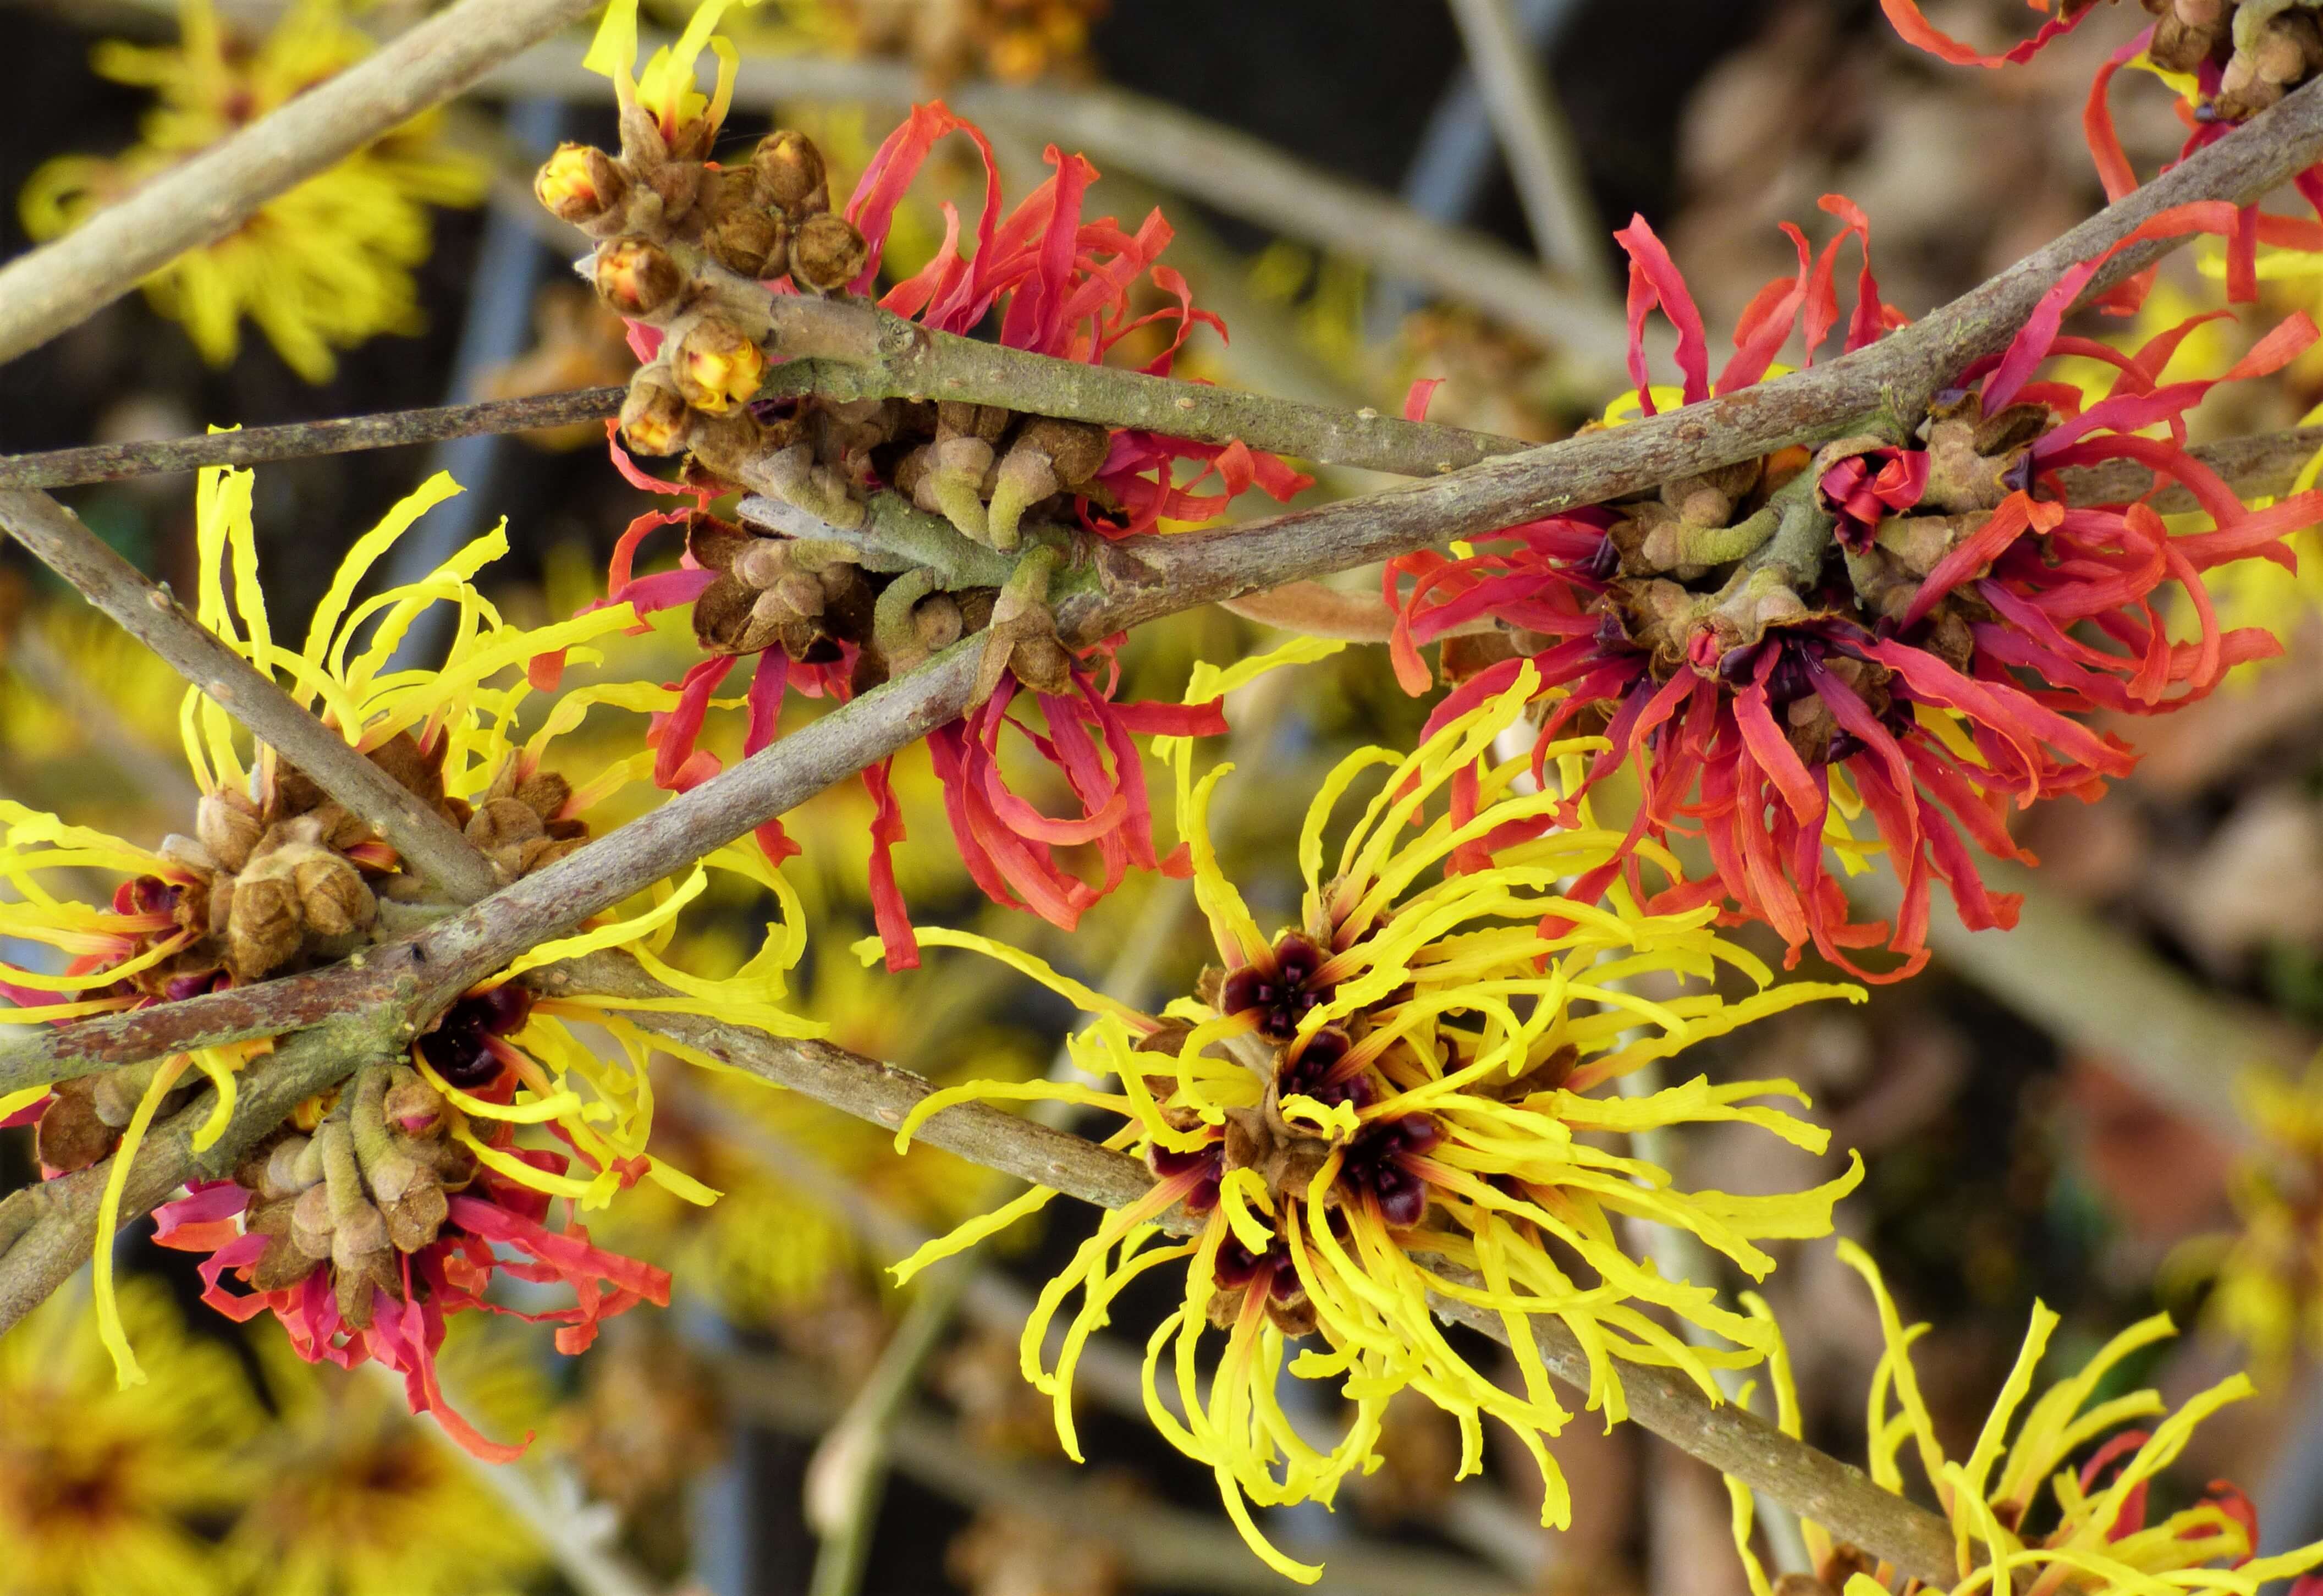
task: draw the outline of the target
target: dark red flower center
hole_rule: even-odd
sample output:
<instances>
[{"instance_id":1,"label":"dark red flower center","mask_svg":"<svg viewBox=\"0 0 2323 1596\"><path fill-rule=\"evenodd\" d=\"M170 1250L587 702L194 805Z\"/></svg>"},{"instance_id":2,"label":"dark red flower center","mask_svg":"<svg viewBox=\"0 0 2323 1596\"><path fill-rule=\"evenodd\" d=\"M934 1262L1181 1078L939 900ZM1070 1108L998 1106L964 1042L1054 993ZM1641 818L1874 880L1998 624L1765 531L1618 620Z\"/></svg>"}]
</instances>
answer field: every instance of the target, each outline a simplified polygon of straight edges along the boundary
<instances>
[{"instance_id":1,"label":"dark red flower center","mask_svg":"<svg viewBox=\"0 0 2323 1596\"><path fill-rule=\"evenodd\" d=\"M1373 1084L1360 1066L1351 1069L1345 1064L1353 1044L1347 1032L1336 1025L1326 1025L1306 1040L1294 1057L1285 1059L1277 1075L1278 1097L1306 1096L1329 1107L1350 1102L1359 1110L1368 1106L1377 1096Z\"/></svg>"},{"instance_id":2,"label":"dark red flower center","mask_svg":"<svg viewBox=\"0 0 2323 1596\"><path fill-rule=\"evenodd\" d=\"M1280 1237L1273 1238L1263 1253L1253 1253L1230 1234L1221 1244L1214 1267L1214 1280L1218 1290L1230 1295L1246 1292L1262 1280L1269 1298L1278 1304L1289 1304L1304 1296L1287 1247Z\"/></svg>"},{"instance_id":3,"label":"dark red flower center","mask_svg":"<svg viewBox=\"0 0 2323 1596\"><path fill-rule=\"evenodd\" d=\"M1182 1200L1189 1215L1204 1216L1217 1206L1224 1170L1223 1149L1214 1144L1188 1152L1152 1147L1147 1152L1148 1167L1163 1181L1199 1171L1200 1178Z\"/></svg>"},{"instance_id":4,"label":"dark red flower center","mask_svg":"<svg viewBox=\"0 0 2323 1596\"><path fill-rule=\"evenodd\" d=\"M452 1086L472 1091L492 1085L500 1078L505 1066L491 1044L491 1038L510 1034L522 1026L533 1004L529 993L511 982L488 991L462 997L447 1009L436 1028L423 1038L420 1045L429 1064Z\"/></svg>"},{"instance_id":5,"label":"dark red flower center","mask_svg":"<svg viewBox=\"0 0 2323 1596\"><path fill-rule=\"evenodd\" d=\"M1438 1123L1427 1114L1376 1122L1364 1129L1345 1149L1338 1180L1351 1194L1367 1192L1376 1200L1382 1218L1391 1229L1408 1228L1419 1223L1428 1206L1428 1182L1412 1166L1413 1160L1433 1149L1443 1137Z\"/></svg>"},{"instance_id":6,"label":"dark red flower center","mask_svg":"<svg viewBox=\"0 0 2323 1596\"><path fill-rule=\"evenodd\" d=\"M1311 938L1292 931L1279 938L1264 961L1245 966L1227 976L1221 992L1220 1009L1228 1015L1260 1010L1260 1032L1276 1041L1289 1041L1295 1035L1299 1021L1311 1009L1329 997L1334 985L1317 980L1327 956Z\"/></svg>"}]
</instances>

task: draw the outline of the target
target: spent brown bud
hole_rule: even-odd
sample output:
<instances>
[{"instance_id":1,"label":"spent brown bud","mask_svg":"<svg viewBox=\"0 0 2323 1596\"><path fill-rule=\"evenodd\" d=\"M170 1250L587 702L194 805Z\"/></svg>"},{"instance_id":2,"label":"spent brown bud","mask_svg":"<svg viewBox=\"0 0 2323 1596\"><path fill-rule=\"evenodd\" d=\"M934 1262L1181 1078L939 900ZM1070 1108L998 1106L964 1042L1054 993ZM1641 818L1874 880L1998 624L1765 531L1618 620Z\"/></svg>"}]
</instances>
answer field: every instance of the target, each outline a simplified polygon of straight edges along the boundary
<instances>
[{"instance_id":1,"label":"spent brown bud","mask_svg":"<svg viewBox=\"0 0 2323 1596\"><path fill-rule=\"evenodd\" d=\"M781 277L790 270L787 225L777 216L755 206L729 210L715 220L704 234L703 245L717 261L729 270L753 280L769 280Z\"/></svg>"},{"instance_id":2,"label":"spent brown bud","mask_svg":"<svg viewBox=\"0 0 2323 1596\"><path fill-rule=\"evenodd\" d=\"M778 130L763 139L753 154L751 165L764 202L798 218L828 211L829 206L825 164L817 146L805 134L789 130Z\"/></svg>"},{"instance_id":3,"label":"spent brown bud","mask_svg":"<svg viewBox=\"0 0 2323 1596\"><path fill-rule=\"evenodd\" d=\"M793 280L801 287L818 293L837 292L862 272L868 261L868 245L853 224L838 216L826 213L807 217L798 227L790 245L790 266Z\"/></svg>"},{"instance_id":4,"label":"spent brown bud","mask_svg":"<svg viewBox=\"0 0 2323 1596\"><path fill-rule=\"evenodd\" d=\"M368 929L377 916L376 898L354 866L335 853L318 848L295 864L291 876L306 926L321 936L336 937Z\"/></svg>"},{"instance_id":5,"label":"spent brown bud","mask_svg":"<svg viewBox=\"0 0 2323 1596\"><path fill-rule=\"evenodd\" d=\"M219 866L229 873L239 871L247 862L264 829L252 803L241 794L224 789L202 796L197 809L197 837Z\"/></svg>"},{"instance_id":6,"label":"spent brown bud","mask_svg":"<svg viewBox=\"0 0 2323 1596\"><path fill-rule=\"evenodd\" d=\"M244 982L259 980L289 960L298 950L304 931L296 888L288 876L271 875L237 882L231 901L226 931L226 964L237 979Z\"/></svg>"}]
</instances>

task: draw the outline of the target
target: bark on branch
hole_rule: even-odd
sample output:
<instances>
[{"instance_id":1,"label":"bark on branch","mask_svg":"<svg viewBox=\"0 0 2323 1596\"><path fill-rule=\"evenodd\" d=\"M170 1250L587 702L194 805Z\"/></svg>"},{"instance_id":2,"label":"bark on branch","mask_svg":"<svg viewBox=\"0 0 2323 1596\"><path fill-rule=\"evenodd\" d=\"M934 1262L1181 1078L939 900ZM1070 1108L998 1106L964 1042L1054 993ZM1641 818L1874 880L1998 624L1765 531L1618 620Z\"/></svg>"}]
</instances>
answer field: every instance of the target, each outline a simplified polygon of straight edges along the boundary
<instances>
[{"instance_id":1,"label":"bark on branch","mask_svg":"<svg viewBox=\"0 0 2323 1596\"><path fill-rule=\"evenodd\" d=\"M1870 346L1794 374L1670 412L1484 463L1436 481L1203 532L1127 539L1101 550L1107 622L1116 628L1196 603L1227 599L1619 497L1794 444L1815 443L1862 429L1870 418L1914 415L1975 359L2004 349L2037 303L2070 266L2096 258L2163 210L2201 199L2254 203L2323 155L2323 79L2318 80L1961 298ZM2123 250L2098 275L2088 292L2098 293L2164 254L2179 241L2156 239Z\"/></svg>"},{"instance_id":2,"label":"bark on branch","mask_svg":"<svg viewBox=\"0 0 2323 1596\"><path fill-rule=\"evenodd\" d=\"M1440 482L1226 531L1107 544L1060 617L1082 642L1143 619L1597 500L1855 426L1865 412L1914 410L1973 357L1999 348L2063 269L2098 252L2160 208L2194 197L2251 200L2323 152L2323 90L2311 87L1970 295L1873 348L1791 378L1647 422L1472 468ZM314 978L379 994L362 1013L295 1035L251 1071L228 1135L199 1162L189 1150L201 1104L165 1125L138 1156L127 1210L141 1213L193 1173L223 1167L301 1100L366 1059L395 1049L445 1001L521 951L620 901L960 714L970 698L979 643L969 638L916 672L835 711L705 784L410 940ZM1732 1409L1714 1408L1680 1381L1631 1372L1633 1414L1649 1427L1915 1574L1948 1581L1951 1539L1942 1523ZM271 739L293 736L279 712L302 713L262 677L225 679L180 610L138 596L137 578L74 546L87 534L34 494L0 496L0 522L49 538L67 575L115 596L106 607L200 683L222 683L229 707ZM928 1088L914 1077L823 1045L777 1041L712 1021L640 1012L637 1020L880 1123L894 1124ZM1137 1161L991 1111L959 1108L931 1122L928 1139L1027 1179L1109 1206L1134 1198L1150 1182ZM90 1245L100 1167L0 1204L0 1329L52 1289ZM544 972L543 981L598 980L631 997L640 973L594 961L583 971ZM119 1017L91 1027L91 1050L157 1045L161 1032L135 1033ZM283 748L344 802L333 759ZM1579 1351L1543 1335L1550 1367L1573 1373ZM247 1023L185 1004L204 1025ZM2167 247L2159 243L2119 261L2126 272ZM316 996L284 985L286 1010ZM345 745L318 726L313 732L344 756Z\"/></svg>"}]
</instances>

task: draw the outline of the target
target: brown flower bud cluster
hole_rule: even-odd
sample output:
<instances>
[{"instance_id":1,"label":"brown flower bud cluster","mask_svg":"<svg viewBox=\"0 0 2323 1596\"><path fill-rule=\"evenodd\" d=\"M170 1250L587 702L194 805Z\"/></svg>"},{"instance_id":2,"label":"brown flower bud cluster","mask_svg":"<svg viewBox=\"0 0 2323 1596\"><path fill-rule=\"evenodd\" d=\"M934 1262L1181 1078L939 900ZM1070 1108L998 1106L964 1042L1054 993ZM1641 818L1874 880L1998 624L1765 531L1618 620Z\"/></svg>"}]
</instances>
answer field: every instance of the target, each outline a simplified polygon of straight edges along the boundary
<instances>
[{"instance_id":1,"label":"brown flower bud cluster","mask_svg":"<svg viewBox=\"0 0 2323 1596\"><path fill-rule=\"evenodd\" d=\"M204 796L197 804L195 835L165 837L160 849L189 880L145 876L124 885L115 897L116 912L169 913L171 928L150 933L132 954L191 931L194 939L170 958L116 984L118 991L153 1002L176 1001L335 961L387 934L393 907L426 902L426 885L396 870L394 855L364 825L297 768L278 762L257 800L227 787ZM367 757L464 833L508 882L542 867L586 842L586 823L562 816L572 790L563 777L543 770L523 775L513 759L475 804L445 793L442 771L445 744L427 753L408 734L399 734ZM110 1155L158 1066L147 1062L58 1084L39 1124L37 1148L42 1165L59 1172L82 1169ZM195 1077L170 1101L188 1096L202 1083Z\"/></svg>"},{"instance_id":2,"label":"brown flower bud cluster","mask_svg":"<svg viewBox=\"0 0 2323 1596\"><path fill-rule=\"evenodd\" d=\"M832 401L812 397L801 402L794 417L767 427L758 468L763 485L810 515L845 528L859 524L864 515L858 495L886 485L927 513L941 515L963 535L996 550L1017 546L1025 519L1060 519L1071 496L1110 500L1097 481L1112 446L1109 429L1090 423L1019 414L1005 408L953 401L890 400Z\"/></svg>"},{"instance_id":3,"label":"brown flower bud cluster","mask_svg":"<svg viewBox=\"0 0 2323 1596\"><path fill-rule=\"evenodd\" d=\"M868 571L855 562L855 552L842 545L760 533L696 511L686 527L689 555L697 565L720 574L693 606L696 642L708 654L746 656L779 647L794 661L807 665L833 665L855 649L850 689L859 693L903 674L965 636L1007 628L1012 615L1003 589L984 586L958 592L902 590L895 597L911 599L904 633L883 637L877 623L881 597L904 581L924 589L912 575ZM1044 639L1015 637L997 660L1038 691L1058 693L1069 690L1070 658L1047 623Z\"/></svg>"},{"instance_id":4,"label":"brown flower bud cluster","mask_svg":"<svg viewBox=\"0 0 2323 1596\"><path fill-rule=\"evenodd\" d=\"M291 1289L327 1266L341 1316L357 1330L372 1323L375 1290L400 1302L404 1296L399 1256L418 1252L436 1241L448 1215L448 1194L464 1188L476 1172L473 1156L448 1135L448 1107L441 1095L408 1065L366 1065L308 1135L284 1133L253 1152L234 1172L234 1180L253 1195L244 1220L246 1233L269 1238L251 1277L261 1292Z\"/></svg>"},{"instance_id":5,"label":"brown flower bud cluster","mask_svg":"<svg viewBox=\"0 0 2323 1596\"><path fill-rule=\"evenodd\" d=\"M2323 26L2318 26L2315 0L2143 0L2147 10L2158 16L2147 53L2157 65L2190 74L2213 63L2222 69L2217 92L2200 109L2223 120L2239 122L2272 106L2288 92L2323 69Z\"/></svg>"},{"instance_id":6,"label":"brown flower bud cluster","mask_svg":"<svg viewBox=\"0 0 2323 1596\"><path fill-rule=\"evenodd\" d=\"M715 467L752 452L757 431L746 408L765 379L764 315L741 287L786 277L801 290L821 295L840 291L864 270L869 257L865 239L850 222L831 211L824 160L812 140L794 131L776 131L761 141L745 166L722 167L710 161L707 124L690 123L673 145L651 117L633 105L623 111L621 156L568 142L538 170L535 193L547 209L600 241L588 270L601 300L623 317L660 330L661 350L634 376L620 422L629 445L639 453L668 455L693 446Z\"/></svg>"},{"instance_id":7,"label":"brown flower bud cluster","mask_svg":"<svg viewBox=\"0 0 2323 1596\"><path fill-rule=\"evenodd\" d=\"M1819 487L1837 467L1859 458L1869 474L1899 453L1878 436L1841 439L1811 456L1796 448L1666 485L1657 493L1621 503L1596 573L1604 581L1602 641L1648 651L1655 680L1667 681L1684 667L1709 671L1734 651L1757 646L1769 629L1840 619L1875 632L1901 622L1931 572L2029 478L2028 450L2055 419L2043 405L2021 402L1985 417L1974 393L1947 392L1934 402L1915 440L1924 451L1926 476L1917 500L1867 526L1834 525L1834 506ZM1962 583L1930 610L1922 647L1964 671L1973 652L1973 624L1993 619L1970 584ZM1885 679L1852 683L1878 708ZM1820 749L1823 738L1811 731L1804 740ZM1518 637L1520 649L1541 640Z\"/></svg>"}]
</instances>

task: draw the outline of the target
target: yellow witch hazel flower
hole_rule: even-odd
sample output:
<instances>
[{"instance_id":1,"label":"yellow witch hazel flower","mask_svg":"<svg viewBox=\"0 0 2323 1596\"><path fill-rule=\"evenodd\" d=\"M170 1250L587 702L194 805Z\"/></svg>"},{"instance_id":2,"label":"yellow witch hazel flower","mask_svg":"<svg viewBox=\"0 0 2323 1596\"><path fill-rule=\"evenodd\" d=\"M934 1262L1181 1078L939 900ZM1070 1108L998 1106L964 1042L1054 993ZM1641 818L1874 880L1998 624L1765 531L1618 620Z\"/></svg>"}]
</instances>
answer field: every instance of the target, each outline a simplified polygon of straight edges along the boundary
<instances>
[{"instance_id":1,"label":"yellow witch hazel flower","mask_svg":"<svg viewBox=\"0 0 2323 1596\"><path fill-rule=\"evenodd\" d=\"M408 1299L404 1261L437 1243L456 1194L472 1179L542 1208L553 1195L590 1209L643 1178L702 1203L713 1194L646 1153L653 1110L645 1032L587 998L532 1004L510 978L539 964L620 946L674 993L624 1007L715 1013L794 1036L815 1030L778 1005L803 935L795 900L753 850L729 847L648 893L645 908L539 947L460 1000L414 1045L409 1064L366 1069L350 1090L301 1112L299 1133L170 1217L177 1245L212 1252L231 1243L261 1291L289 1293L314 1276L335 1289L337 1323L364 1333L381 1302ZM426 579L356 601L356 591L418 518L459 489L439 473L353 545L296 650L277 640L259 577L250 472L203 472L197 497L197 619L473 841L507 880L543 867L585 840L592 805L649 770L650 754L624 760L578 787L553 768L550 746L598 706L644 712L668 709L668 690L615 682L568 694L521 740L518 720L535 692L527 667L548 654L595 660L589 645L632 622L621 605L530 631L509 627L473 579L508 547L503 527L475 539ZM179 719L199 801L192 831L147 849L13 804L0 807L0 868L16 900L0 905L0 932L55 949L59 968L0 968L14 1009L0 1009L0 1024L41 1023L177 1000L338 959L447 910L382 841L271 748L253 748L220 706L189 689ZM233 1112L236 1070L268 1042L206 1049L0 1099L0 1118L37 1111L41 1161L55 1172L88 1167L115 1150L97 1234L109 1237L133 1150L193 1069L217 1089L196 1150L214 1142ZM681 911L701 895L712 868L736 871L784 903L785 920L739 970L712 982L661 959ZM411 628L439 603L454 612L442 664L402 666L395 655ZM109 1246L96 1253L98 1324L127 1380L142 1379L112 1303ZM109 872L126 878L102 907L61 898L43 882L61 870ZM588 1168L575 1175L564 1153L513 1146L519 1125L552 1134ZM581 1041L573 1023L596 1026L618 1045L611 1057Z\"/></svg>"},{"instance_id":2,"label":"yellow witch hazel flower","mask_svg":"<svg viewBox=\"0 0 2323 1596\"><path fill-rule=\"evenodd\" d=\"M2300 1080L2254 1069L2245 1070L2234 1083L2243 1117L2257 1134L2258 1145L2238 1162L2228 1192L2243 1226L2238 1234L2201 1237L2185 1243L2168 1261L2164 1277L2187 1285L2206 1278L2215 1280L2203 1309L2205 1324L2244 1343L2263 1380L2278 1384L2299 1350L2323 1350L2323 1057L2317 1058Z\"/></svg>"},{"instance_id":3,"label":"yellow witch hazel flower","mask_svg":"<svg viewBox=\"0 0 2323 1596\"><path fill-rule=\"evenodd\" d=\"M0 1546L6 1548L0 1588L35 1596L224 1596L235 1587L215 1544L202 1534L204 1523L239 1508L257 1483L243 1450L264 1418L230 1349L188 1335L164 1288L153 1280L135 1280L122 1289L121 1312L145 1344L160 1380L151 1391L123 1393L89 1330L90 1301L70 1289L46 1302L0 1343Z\"/></svg>"},{"instance_id":4,"label":"yellow witch hazel flower","mask_svg":"<svg viewBox=\"0 0 2323 1596\"><path fill-rule=\"evenodd\" d=\"M1875 1299L1886 1349L1873 1373L1868 1409L1871 1478L1880 1489L1905 1494L1902 1456L1914 1453L1954 1532L1960 1573L1956 1596L2015 1590L2135 1592L2147 1596L2203 1591L2253 1596L2264 1585L2323 1564L2323 1543L2258 1559L2256 1510L2236 1485L2212 1481L2199 1500L2156 1522L2148 1522L2149 1488L2178 1458L2206 1417L2254 1392L2248 1376L2238 1374L2191 1397L2174 1414L2152 1389L2102 1397L2126 1359L2176 1333L2168 1315L2153 1316L2113 1336L2078 1373L2057 1381L2025 1406L2060 1316L2038 1302L2014 1369L1964 1462L1947 1458L1917 1382L1909 1348L1929 1326L1905 1327L1875 1262L1859 1248L1842 1239L1838 1256L1864 1278ZM1801 1526L1816 1572L1807 1588L1838 1596L1886 1596L1906 1582L1809 1520ZM1746 1306L1773 1334L1769 1369L1781 1430L1795 1438L1801 1434L1800 1409L1786 1350L1765 1301L1746 1295ZM1750 1491L1730 1477L1735 1537L1754 1596L1773 1596L1767 1576L1749 1545L1754 1516Z\"/></svg>"},{"instance_id":5,"label":"yellow witch hazel flower","mask_svg":"<svg viewBox=\"0 0 2323 1596\"><path fill-rule=\"evenodd\" d=\"M158 312L181 322L206 360L223 366L237 353L242 317L253 321L289 365L309 382L326 381L335 371L335 353L382 334L413 334L424 329L412 273L432 247L429 206L466 206L482 200L488 182L485 164L441 140L441 114L430 112L387 134L345 161L268 202L230 236L179 257L146 281L146 296ZM174 48L106 41L94 52L95 69L110 79L154 90L160 102L142 122L141 143L116 157L66 156L39 168L19 197L21 217L35 241L55 237L167 170L216 143L371 52L372 41L345 20L340 0L296 0L271 34L252 50L230 41L209 0L181 0L181 40Z\"/></svg>"},{"instance_id":6,"label":"yellow witch hazel flower","mask_svg":"<svg viewBox=\"0 0 2323 1596\"><path fill-rule=\"evenodd\" d=\"M1490 766L1484 757L1538 688L1529 665L1510 690L1451 721L1409 756L1374 748L1351 757L1328 778L1305 820L1298 852L1307 887L1302 923L1269 940L1218 866L1205 824L1224 766L1192 784L1187 746L1172 748L1196 888L1226 967L1156 1017L1121 1007L1015 949L954 931L923 931L923 940L977 949L1033 976L1097 1017L1072 1044L1076 1062L1105 1086L982 1083L932 1095L904 1124L900 1141L949 1103L979 1097L1062 1099L1123 1116L1108 1145L1139 1151L1160 1179L1150 1196L1111 1215L1042 1294L1022 1344L1025 1376L1055 1398L1060 1435L1078 1456L1069 1396L1076 1354L1132 1280L1182 1262L1186 1295L1147 1347L1148 1410L1162 1435L1214 1472L1228 1512L1268 1565L1303 1582L1320 1575L1266 1543L1248 1506L1326 1501L1352 1470L1370 1470L1383 1408L1396 1391L1414 1390L1459 1419L1466 1472L1481 1467L1483 1416L1500 1420L1529 1449L1547 1478L1543 1523L1568 1521L1567 1487L1542 1442L1569 1421L1535 1345L1535 1324L1557 1319L1583 1344L1593 1368L1588 1406L1623 1418L1622 1362L1681 1369L1715 1399L1714 1369L1755 1363L1773 1344L1764 1323L1720 1307L1712 1287L1667 1279L1624 1248L1615 1222L1633 1218L1687 1230L1757 1279L1773 1267L1759 1241L1828 1234L1832 1204L1859 1180L1860 1164L1811 1191L1767 1197L1676 1189L1665 1171L1605 1146L1603 1136L1690 1123L1745 1122L1819 1154L1828 1133L1754 1099L1804 1096L1787 1081L1694 1081L1631 1097L1604 1088L1646 1063L1808 1000L1862 995L1852 986L1776 985L1764 964L1712 932L1712 912L1645 913L1618 884L1602 903L1563 896L1566 884L1613 857L1624 839L1558 794L1528 792L1529 759ZM1431 1292L1498 1315L1516 1354L1521 1389L1504 1390L1460 1354L1429 1313ZM1283 1374L1336 1383L1355 1411L1345 1435L1327 1451L1299 1435L1275 1395ZM909 1260L906 1274L1042 1206L1053 1193L1040 1188ZM1703 986L1658 999L1633 989L1640 982L1706 983L1722 964L1758 988L1731 1003ZM1325 839L1359 780L1384 771L1327 872ZM1046 1331L1076 1289L1082 1295L1055 1368L1043 1362ZM1274 660L1198 674L1196 693L1230 691ZM1661 1319L1665 1311L1731 1342L1729 1349L1694 1348ZM1206 1395L1197 1376L1201 1342L1216 1328L1226 1344ZM1567 783L1598 739L1574 739L1549 755ZM1181 1205L1194 1234L1169 1242L1158 1222Z\"/></svg>"}]
</instances>

